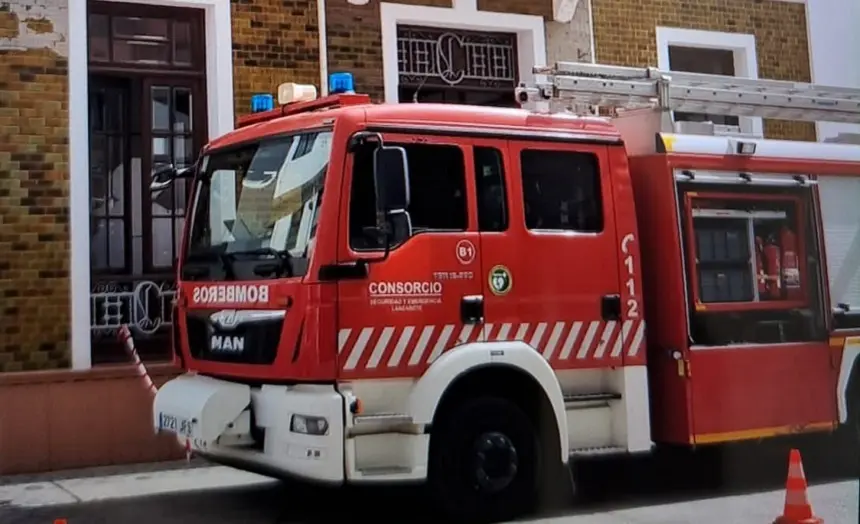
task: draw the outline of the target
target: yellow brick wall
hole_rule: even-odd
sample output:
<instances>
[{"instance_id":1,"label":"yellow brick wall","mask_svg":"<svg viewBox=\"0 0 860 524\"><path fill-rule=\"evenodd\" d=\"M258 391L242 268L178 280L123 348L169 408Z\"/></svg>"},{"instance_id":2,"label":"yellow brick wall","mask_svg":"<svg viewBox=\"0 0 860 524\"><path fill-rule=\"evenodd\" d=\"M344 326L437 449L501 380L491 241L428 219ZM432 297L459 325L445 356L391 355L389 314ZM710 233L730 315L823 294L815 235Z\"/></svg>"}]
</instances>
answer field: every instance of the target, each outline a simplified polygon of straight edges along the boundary
<instances>
[{"instance_id":1,"label":"yellow brick wall","mask_svg":"<svg viewBox=\"0 0 860 524\"><path fill-rule=\"evenodd\" d=\"M276 87L283 82L297 82L319 86L319 46L317 8L315 0L231 0L235 113L237 117L249 113L251 95L258 93L269 93L276 97Z\"/></svg>"},{"instance_id":2,"label":"yellow brick wall","mask_svg":"<svg viewBox=\"0 0 860 524\"><path fill-rule=\"evenodd\" d=\"M636 66L657 66L656 26L750 34L755 35L759 78L810 82L810 63L808 50L805 5L801 3L761 0L593 0L594 33L597 61L606 64ZM809 123L765 120L765 136L775 138L815 141L816 137L814 125Z\"/></svg>"},{"instance_id":3,"label":"yellow brick wall","mask_svg":"<svg viewBox=\"0 0 860 524\"><path fill-rule=\"evenodd\" d=\"M67 33L56 28L66 28L66 0L12 0L11 3L0 3L0 40L9 39L0 43L0 372L68 367L69 362L69 218Z\"/></svg>"}]
</instances>

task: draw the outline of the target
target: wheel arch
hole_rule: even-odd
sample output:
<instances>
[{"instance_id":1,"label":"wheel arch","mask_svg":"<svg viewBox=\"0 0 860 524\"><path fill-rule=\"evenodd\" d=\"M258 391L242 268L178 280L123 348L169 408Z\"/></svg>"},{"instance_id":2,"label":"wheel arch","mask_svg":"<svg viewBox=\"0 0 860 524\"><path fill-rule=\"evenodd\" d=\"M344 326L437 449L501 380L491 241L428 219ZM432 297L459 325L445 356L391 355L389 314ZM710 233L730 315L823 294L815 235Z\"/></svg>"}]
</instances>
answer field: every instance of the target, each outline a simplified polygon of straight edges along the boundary
<instances>
[{"instance_id":1,"label":"wheel arch","mask_svg":"<svg viewBox=\"0 0 860 524\"><path fill-rule=\"evenodd\" d=\"M568 428L562 392L553 370L542 356L524 342L494 342L469 344L446 353L432 364L415 385L409 398L410 414L416 423L430 425L452 400L468 394L490 393L507 398L518 404L535 423L538 431L542 433L547 432L556 436L561 461L566 464L568 460ZM552 414L551 425L546 425L546 418L539 415L547 411Z\"/></svg>"}]
</instances>

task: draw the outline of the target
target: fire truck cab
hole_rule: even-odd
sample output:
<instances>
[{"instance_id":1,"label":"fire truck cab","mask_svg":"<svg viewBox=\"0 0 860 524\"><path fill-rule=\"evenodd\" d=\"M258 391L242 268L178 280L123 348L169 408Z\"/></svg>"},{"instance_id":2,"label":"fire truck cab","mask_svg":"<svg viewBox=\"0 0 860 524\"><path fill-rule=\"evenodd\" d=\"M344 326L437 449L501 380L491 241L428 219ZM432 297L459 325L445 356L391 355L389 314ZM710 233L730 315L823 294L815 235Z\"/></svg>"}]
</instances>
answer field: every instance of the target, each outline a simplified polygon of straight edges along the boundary
<instances>
[{"instance_id":1,"label":"fire truck cab","mask_svg":"<svg viewBox=\"0 0 860 524\"><path fill-rule=\"evenodd\" d=\"M207 145L193 169L158 173L153 180L157 191L177 191L186 183L192 194L178 268L179 289L174 328L177 358L186 372L162 386L154 402L153 425L211 460L262 473L326 483L422 482L427 479L447 511L468 518L506 519L530 509L553 472L577 455L648 452L655 443L698 445L833 428L847 420L849 382L860 345L847 335L834 340L817 177L860 174L860 148L851 145L792 143L663 132L664 107L614 119L525 110L429 104L374 104L347 85L337 94L317 99L313 87L288 84L279 89L280 107L249 115L234 130ZM523 102L558 98L542 89L517 93Z\"/></svg>"}]
</instances>

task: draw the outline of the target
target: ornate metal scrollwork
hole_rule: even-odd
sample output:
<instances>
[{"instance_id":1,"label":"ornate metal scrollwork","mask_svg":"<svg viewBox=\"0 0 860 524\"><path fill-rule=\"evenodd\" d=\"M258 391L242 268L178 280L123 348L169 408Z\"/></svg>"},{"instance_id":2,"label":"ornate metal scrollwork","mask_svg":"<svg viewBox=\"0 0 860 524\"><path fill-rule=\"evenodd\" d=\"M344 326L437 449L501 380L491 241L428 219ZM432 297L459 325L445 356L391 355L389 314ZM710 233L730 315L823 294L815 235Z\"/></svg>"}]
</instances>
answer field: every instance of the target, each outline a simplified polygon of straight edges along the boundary
<instances>
[{"instance_id":1,"label":"ornate metal scrollwork","mask_svg":"<svg viewBox=\"0 0 860 524\"><path fill-rule=\"evenodd\" d=\"M122 324L128 324L136 336L151 336L173 325L172 308L176 293L175 281L169 280L158 282L150 280L134 280L126 282L116 281L102 281L96 282L91 293L91 331L94 337L99 338L114 337Z\"/></svg>"}]
</instances>

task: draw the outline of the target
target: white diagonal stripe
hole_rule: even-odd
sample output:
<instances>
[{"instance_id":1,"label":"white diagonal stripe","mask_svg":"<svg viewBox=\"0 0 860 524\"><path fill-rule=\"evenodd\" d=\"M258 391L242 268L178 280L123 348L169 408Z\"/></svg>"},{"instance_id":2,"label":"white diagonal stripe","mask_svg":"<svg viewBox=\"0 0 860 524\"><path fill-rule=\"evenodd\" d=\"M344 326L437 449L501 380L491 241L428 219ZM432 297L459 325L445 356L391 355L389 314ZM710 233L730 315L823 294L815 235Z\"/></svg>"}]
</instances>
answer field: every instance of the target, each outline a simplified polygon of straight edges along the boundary
<instances>
[{"instance_id":1,"label":"white diagonal stripe","mask_svg":"<svg viewBox=\"0 0 860 524\"><path fill-rule=\"evenodd\" d=\"M496 341L503 341L507 340L507 338L512 326L510 323L504 323L500 328L499 332L496 337Z\"/></svg>"},{"instance_id":2,"label":"white diagonal stripe","mask_svg":"<svg viewBox=\"0 0 860 524\"><path fill-rule=\"evenodd\" d=\"M644 337L645 323L644 321L640 321L635 334L628 353L628 357L636 357L642 343Z\"/></svg>"},{"instance_id":3,"label":"white diagonal stripe","mask_svg":"<svg viewBox=\"0 0 860 524\"><path fill-rule=\"evenodd\" d=\"M538 325L529 343L531 347L539 351L540 351L539 346L542 339L548 323L540 322Z\"/></svg>"},{"instance_id":4,"label":"white diagonal stripe","mask_svg":"<svg viewBox=\"0 0 860 524\"><path fill-rule=\"evenodd\" d=\"M355 344L354 344L344 367L345 369L350 370L355 369L374 330L372 327L367 327L362 329Z\"/></svg>"},{"instance_id":5,"label":"white diagonal stripe","mask_svg":"<svg viewBox=\"0 0 860 524\"><path fill-rule=\"evenodd\" d=\"M557 344L565 327L565 322L556 322L556 323L550 335L550 337L544 349L543 355L545 359L550 360Z\"/></svg>"},{"instance_id":6,"label":"white diagonal stripe","mask_svg":"<svg viewBox=\"0 0 860 524\"><path fill-rule=\"evenodd\" d=\"M385 327L382 332L367 363L367 367L372 369L376 368L384 353L394 332L394 327Z\"/></svg>"},{"instance_id":7,"label":"white diagonal stripe","mask_svg":"<svg viewBox=\"0 0 860 524\"><path fill-rule=\"evenodd\" d=\"M338 334L338 355L342 352L347 342L352 330L348 328L340 330Z\"/></svg>"},{"instance_id":8,"label":"white diagonal stripe","mask_svg":"<svg viewBox=\"0 0 860 524\"><path fill-rule=\"evenodd\" d=\"M485 342L489 340L494 324L490 323L486 323L481 329L478 339L479 342Z\"/></svg>"},{"instance_id":9,"label":"white diagonal stripe","mask_svg":"<svg viewBox=\"0 0 860 524\"><path fill-rule=\"evenodd\" d=\"M406 326L403 331L388 362L388 366L389 368L398 366L405 350L411 338L414 331L414 326Z\"/></svg>"},{"instance_id":10,"label":"white diagonal stripe","mask_svg":"<svg viewBox=\"0 0 860 524\"><path fill-rule=\"evenodd\" d=\"M526 335L529 328L530 323L521 323L515 335L514 340L519 341L524 341Z\"/></svg>"},{"instance_id":11,"label":"white diagonal stripe","mask_svg":"<svg viewBox=\"0 0 860 524\"><path fill-rule=\"evenodd\" d=\"M434 326L425 326L412 353L408 363L409 366L414 366L418 364L422 361L424 351L434 330Z\"/></svg>"},{"instance_id":12,"label":"white diagonal stripe","mask_svg":"<svg viewBox=\"0 0 860 524\"><path fill-rule=\"evenodd\" d=\"M617 339L610 354L611 358L616 358L620 356L622 352L624 344L626 341L634 321L630 320L625 320L623 323L621 333Z\"/></svg>"},{"instance_id":13,"label":"white diagonal stripe","mask_svg":"<svg viewBox=\"0 0 860 524\"><path fill-rule=\"evenodd\" d=\"M434 362L442 353L446 349L448 342L455 327L454 325L446 325L443 329L432 352L428 358L428 364Z\"/></svg>"},{"instance_id":14,"label":"white diagonal stripe","mask_svg":"<svg viewBox=\"0 0 860 524\"><path fill-rule=\"evenodd\" d=\"M468 342L470 336L474 328L474 324L465 324L461 330L455 343L458 345Z\"/></svg>"},{"instance_id":15,"label":"white diagonal stripe","mask_svg":"<svg viewBox=\"0 0 860 524\"><path fill-rule=\"evenodd\" d=\"M592 321L587 330L583 340L578 349L576 357L578 359L584 359L587 357L592 345L593 340L600 325L600 321Z\"/></svg>"},{"instance_id":16,"label":"white diagonal stripe","mask_svg":"<svg viewBox=\"0 0 860 524\"><path fill-rule=\"evenodd\" d=\"M595 352L594 357L598 359L603 358L607 347L614 333L617 322L615 321L608 321L604 329Z\"/></svg>"},{"instance_id":17,"label":"white diagonal stripe","mask_svg":"<svg viewBox=\"0 0 860 524\"><path fill-rule=\"evenodd\" d=\"M566 339L563 345L559 358L562 360L567 360L570 354L574 344L577 339L582 327L583 323L579 321L573 323Z\"/></svg>"}]
</instances>

